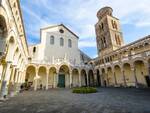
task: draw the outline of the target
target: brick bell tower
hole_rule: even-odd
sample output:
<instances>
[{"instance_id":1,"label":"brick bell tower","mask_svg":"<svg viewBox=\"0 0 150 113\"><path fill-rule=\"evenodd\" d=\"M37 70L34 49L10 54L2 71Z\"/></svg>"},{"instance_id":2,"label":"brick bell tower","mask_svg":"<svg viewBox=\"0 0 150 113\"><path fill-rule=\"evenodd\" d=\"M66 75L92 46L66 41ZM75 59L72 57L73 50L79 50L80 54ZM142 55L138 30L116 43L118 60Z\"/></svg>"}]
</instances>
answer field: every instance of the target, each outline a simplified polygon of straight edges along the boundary
<instances>
[{"instance_id":1,"label":"brick bell tower","mask_svg":"<svg viewBox=\"0 0 150 113\"><path fill-rule=\"evenodd\" d=\"M112 51L117 49L124 45L123 36L121 30L119 19L118 19L112 15L113 9L109 7L105 7L101 9L100 9L97 14L98 20L97 24L95 25L96 37L97 43L98 55L101 56L102 56L108 53L112 52Z\"/></svg>"}]
</instances>

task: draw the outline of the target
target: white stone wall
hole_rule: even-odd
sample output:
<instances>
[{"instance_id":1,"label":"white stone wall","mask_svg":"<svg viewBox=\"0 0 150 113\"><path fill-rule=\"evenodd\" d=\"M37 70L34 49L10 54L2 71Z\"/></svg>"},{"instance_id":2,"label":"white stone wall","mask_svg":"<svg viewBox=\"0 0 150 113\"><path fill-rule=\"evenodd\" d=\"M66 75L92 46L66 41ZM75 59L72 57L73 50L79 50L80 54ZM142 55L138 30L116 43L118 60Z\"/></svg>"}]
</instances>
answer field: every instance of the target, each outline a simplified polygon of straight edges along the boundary
<instances>
[{"instance_id":1,"label":"white stone wall","mask_svg":"<svg viewBox=\"0 0 150 113\"><path fill-rule=\"evenodd\" d=\"M54 58L56 62L56 59L65 59L71 63L72 64L79 64L81 63L80 58L80 52L78 48L78 38L65 28L62 26L55 26L57 27L47 28L41 29L41 43L37 45L30 46L29 48L31 56L34 60L50 62L52 63ZM50 37L53 36L54 36L54 45L50 44ZM61 36L64 40L64 46L60 46L60 40ZM68 39L71 39L72 44L72 48L68 47ZM33 54L33 47L36 47L36 53ZM62 29L64 30L64 33L60 33L59 30Z\"/></svg>"}]
</instances>

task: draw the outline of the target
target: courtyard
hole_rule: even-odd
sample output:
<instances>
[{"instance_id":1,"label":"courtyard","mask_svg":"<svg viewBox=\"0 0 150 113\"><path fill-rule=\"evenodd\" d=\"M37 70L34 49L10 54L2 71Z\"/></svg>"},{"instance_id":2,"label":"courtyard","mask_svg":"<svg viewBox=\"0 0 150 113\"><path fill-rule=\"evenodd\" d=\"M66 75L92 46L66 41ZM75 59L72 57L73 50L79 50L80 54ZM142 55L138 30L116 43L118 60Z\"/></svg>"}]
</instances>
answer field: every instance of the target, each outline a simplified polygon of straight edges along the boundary
<instances>
[{"instance_id":1,"label":"courtyard","mask_svg":"<svg viewBox=\"0 0 150 113\"><path fill-rule=\"evenodd\" d=\"M150 90L148 89L138 89L126 88L128 89L120 88L98 88L98 93L90 94L73 94L70 89L53 89L46 91L25 91L14 97L10 98L4 102L0 102L0 113L150 113L150 97L149 99L150 94Z\"/></svg>"}]
</instances>

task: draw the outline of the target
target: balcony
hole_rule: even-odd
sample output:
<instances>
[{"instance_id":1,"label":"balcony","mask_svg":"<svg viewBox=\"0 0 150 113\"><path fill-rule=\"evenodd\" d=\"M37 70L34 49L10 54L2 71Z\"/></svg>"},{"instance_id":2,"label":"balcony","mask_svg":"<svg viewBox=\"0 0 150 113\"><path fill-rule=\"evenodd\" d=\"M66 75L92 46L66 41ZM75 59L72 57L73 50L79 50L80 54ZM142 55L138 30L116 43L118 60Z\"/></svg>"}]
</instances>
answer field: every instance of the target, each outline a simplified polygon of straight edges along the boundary
<instances>
[{"instance_id":1,"label":"balcony","mask_svg":"<svg viewBox=\"0 0 150 113\"><path fill-rule=\"evenodd\" d=\"M48 65L56 64L59 65L63 63L65 63L73 67L77 67L75 68L79 67L90 68L93 68L89 65L85 65L84 63L78 64L73 60L69 59L71 60L63 58L56 58L58 59L48 60L36 60L34 59L30 61L30 63L35 64Z\"/></svg>"}]
</instances>

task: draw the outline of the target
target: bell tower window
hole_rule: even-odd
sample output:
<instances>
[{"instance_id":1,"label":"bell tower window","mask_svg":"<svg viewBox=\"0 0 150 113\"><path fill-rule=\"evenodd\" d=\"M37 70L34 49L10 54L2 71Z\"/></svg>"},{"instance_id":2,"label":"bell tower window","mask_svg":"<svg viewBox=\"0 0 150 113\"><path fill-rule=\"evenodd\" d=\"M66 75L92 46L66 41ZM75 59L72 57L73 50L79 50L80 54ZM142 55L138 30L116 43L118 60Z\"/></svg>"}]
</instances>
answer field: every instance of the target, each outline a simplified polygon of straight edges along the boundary
<instances>
[{"instance_id":1,"label":"bell tower window","mask_svg":"<svg viewBox=\"0 0 150 113\"><path fill-rule=\"evenodd\" d=\"M37 52L36 51L36 47L33 47L33 53Z\"/></svg>"},{"instance_id":2,"label":"bell tower window","mask_svg":"<svg viewBox=\"0 0 150 113\"><path fill-rule=\"evenodd\" d=\"M117 45L121 45L121 41L119 35L116 35L115 33L115 40Z\"/></svg>"},{"instance_id":3,"label":"bell tower window","mask_svg":"<svg viewBox=\"0 0 150 113\"><path fill-rule=\"evenodd\" d=\"M119 29L116 27L118 27L116 21L112 20L111 19L111 22L113 29L117 29L115 30Z\"/></svg>"}]
</instances>

